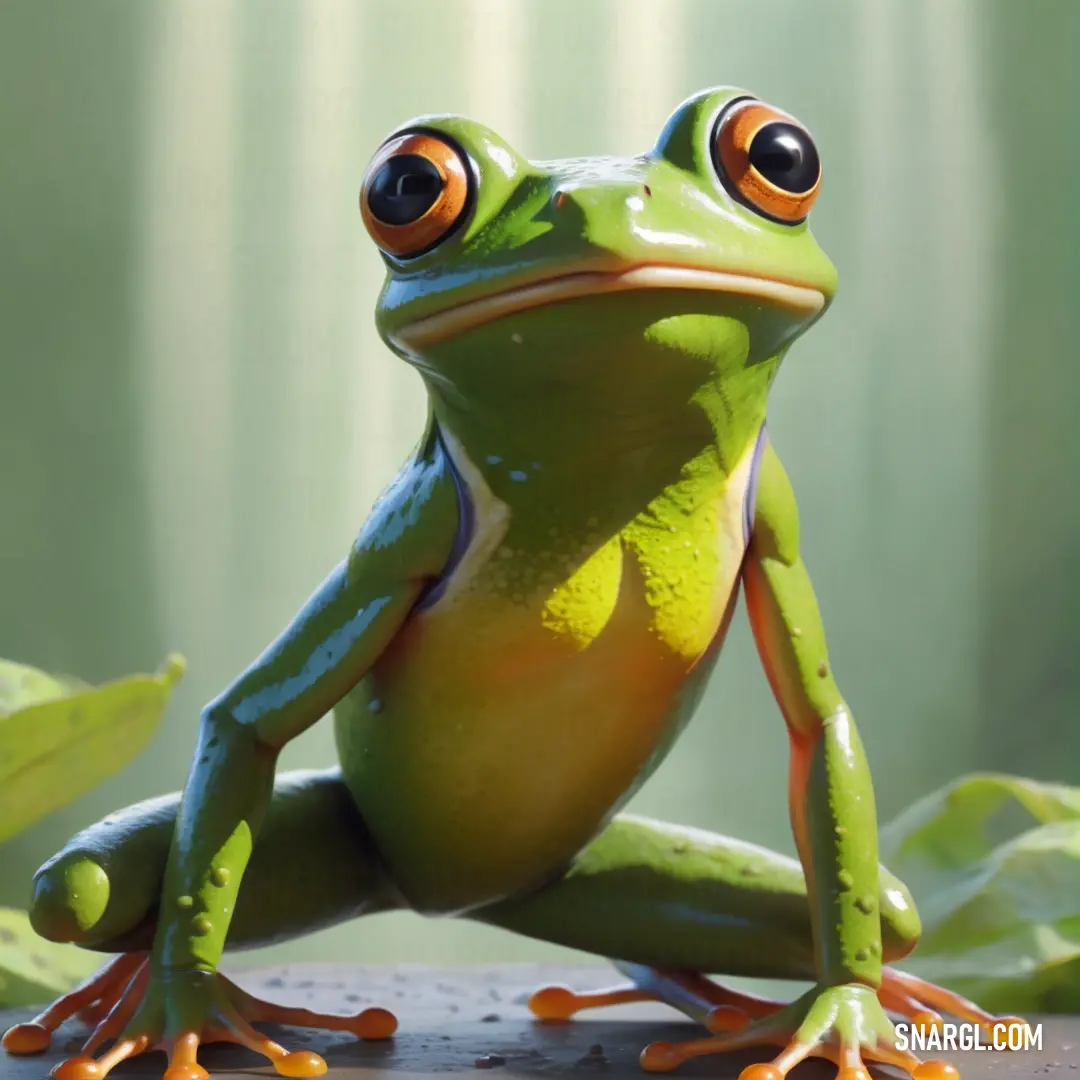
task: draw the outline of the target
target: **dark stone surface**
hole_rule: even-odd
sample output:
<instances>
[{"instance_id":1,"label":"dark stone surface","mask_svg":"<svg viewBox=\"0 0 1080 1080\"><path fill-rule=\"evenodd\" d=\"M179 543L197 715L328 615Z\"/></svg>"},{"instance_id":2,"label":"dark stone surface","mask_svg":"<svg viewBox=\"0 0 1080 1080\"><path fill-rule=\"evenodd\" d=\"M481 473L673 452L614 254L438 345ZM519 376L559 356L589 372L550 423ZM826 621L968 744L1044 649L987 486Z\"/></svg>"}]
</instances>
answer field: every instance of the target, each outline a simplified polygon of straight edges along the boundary
<instances>
[{"instance_id":1,"label":"dark stone surface","mask_svg":"<svg viewBox=\"0 0 1080 1080\"><path fill-rule=\"evenodd\" d=\"M569 968L529 965L482 966L447 969L418 966L364 968L355 966L296 965L231 972L246 989L274 1001L326 1011L353 1013L369 1005L383 1005L396 1013L401 1025L393 1041L362 1043L347 1035L268 1027L264 1029L289 1049L316 1049L330 1064L328 1076L338 1078L394 1074L394 1079L489 1072L505 1076L642 1078L636 1059L643 1046L656 1039L674 1041L700 1037L701 1029L660 1005L634 1005L602 1010L566 1024L540 1024L530 1019L524 1000L536 986L555 981L586 989L621 982L615 971L602 967ZM1042 1018L1043 1051L1004 1053L977 1051L943 1055L958 1067L964 1080L1008 1080L1012 1078L1052 1076L1058 1080L1080 1080L1080 1017ZM55 1062L77 1051L85 1029L73 1021L60 1029L48 1054L31 1058L0 1057L0 1077L4 1080L45 1080ZM216 1078L276 1074L264 1059L234 1046L216 1045L203 1049L199 1059ZM744 1064L769 1057L767 1052L699 1058L678 1069L679 1076L735 1078ZM120 1065L111 1076L160 1080L165 1064L164 1055L154 1054ZM798 1080L821 1080L836 1074L825 1062L801 1065L792 1075ZM0 1029L30 1017L31 1010L0 1012Z\"/></svg>"}]
</instances>

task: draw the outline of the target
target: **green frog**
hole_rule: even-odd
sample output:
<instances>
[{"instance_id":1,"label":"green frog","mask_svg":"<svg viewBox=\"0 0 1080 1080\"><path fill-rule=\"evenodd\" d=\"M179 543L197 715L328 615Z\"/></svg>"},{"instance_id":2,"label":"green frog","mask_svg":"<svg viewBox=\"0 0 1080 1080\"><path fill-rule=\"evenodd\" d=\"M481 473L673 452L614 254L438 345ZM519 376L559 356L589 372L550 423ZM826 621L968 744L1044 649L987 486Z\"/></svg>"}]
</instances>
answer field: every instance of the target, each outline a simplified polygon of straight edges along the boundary
<instances>
[{"instance_id":1,"label":"green frog","mask_svg":"<svg viewBox=\"0 0 1080 1080\"><path fill-rule=\"evenodd\" d=\"M541 987L529 1004L541 1020L565 1020L581 1009L650 998L672 1004L704 1027L699 1040L646 1046L642 1066L662 1072L693 1056L772 1045L773 1060L747 1067L742 1080L777 1080L812 1054L833 1060L844 1080L866 1080L866 1062L896 1064L918 1080L950 1080L952 1065L918 1059L898 1041L890 1013L916 1025L938 1025L944 1012L983 1026L996 1021L970 1002L892 967L915 947L921 928L909 891L879 864L872 779L854 721L834 678L815 594L802 557L793 489L766 432L767 395L790 345L828 309L837 275L806 223L822 182L820 157L808 130L791 115L735 88L713 88L680 103L648 152L636 157L530 162L490 129L456 116L427 116L394 131L377 150L361 187L360 214L388 269L375 314L382 339L421 375L430 400L425 432L340 562L278 638L204 712L185 790L110 815L75 838L36 874L32 923L43 937L117 955L95 976L3 1039L9 1053L43 1052L58 1024L77 1013L97 1024L82 1053L56 1066L56 1080L101 1080L118 1062L155 1049L167 1052L166 1080L205 1080L199 1045L230 1040L265 1055L283 1077L318 1077L327 1066L314 1052L285 1049L252 1026L260 1021L347 1030L367 1039L392 1036L397 1018L377 1007L346 1018L258 1001L218 972L223 951L282 940L370 913L397 909L468 919L613 959L628 981L603 992ZM718 658L740 590L790 741L789 803L798 861L732 838L621 813L694 714ZM280 749L332 711L340 766L275 776ZM716 981L718 975L808 980L814 987L789 1004L746 995Z\"/></svg>"}]
</instances>

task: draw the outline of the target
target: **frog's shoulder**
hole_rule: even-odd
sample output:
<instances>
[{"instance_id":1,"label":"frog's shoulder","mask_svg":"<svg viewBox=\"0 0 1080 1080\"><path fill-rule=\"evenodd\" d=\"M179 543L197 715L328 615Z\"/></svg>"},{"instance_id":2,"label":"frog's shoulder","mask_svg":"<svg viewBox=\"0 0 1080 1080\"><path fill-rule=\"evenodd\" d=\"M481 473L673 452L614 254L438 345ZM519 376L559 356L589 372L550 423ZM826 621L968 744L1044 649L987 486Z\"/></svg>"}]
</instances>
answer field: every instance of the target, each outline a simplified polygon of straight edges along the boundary
<instances>
[{"instance_id":1,"label":"frog's shoulder","mask_svg":"<svg viewBox=\"0 0 1080 1080\"><path fill-rule=\"evenodd\" d=\"M510 507L493 493L482 473L451 429L443 423L432 418L421 446L433 464L437 462L440 474L448 478L448 485L453 490L456 512L456 529L455 538L445 565L418 605L418 609L427 610L468 588L482 568L488 563L506 535L511 517Z\"/></svg>"},{"instance_id":2,"label":"frog's shoulder","mask_svg":"<svg viewBox=\"0 0 1080 1080\"><path fill-rule=\"evenodd\" d=\"M468 527L468 514L464 508L460 481L434 416L429 416L424 435L376 500L353 545L351 559L354 563L374 560L392 570L396 568L431 576L443 574Z\"/></svg>"}]
</instances>

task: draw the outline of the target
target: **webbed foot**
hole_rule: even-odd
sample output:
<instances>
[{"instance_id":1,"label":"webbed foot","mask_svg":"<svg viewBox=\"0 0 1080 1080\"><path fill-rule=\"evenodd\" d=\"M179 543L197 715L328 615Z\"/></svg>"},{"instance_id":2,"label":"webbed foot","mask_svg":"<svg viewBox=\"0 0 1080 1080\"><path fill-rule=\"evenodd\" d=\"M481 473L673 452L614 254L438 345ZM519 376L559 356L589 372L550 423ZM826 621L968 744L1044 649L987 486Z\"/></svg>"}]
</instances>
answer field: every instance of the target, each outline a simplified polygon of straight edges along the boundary
<instances>
[{"instance_id":1,"label":"webbed foot","mask_svg":"<svg viewBox=\"0 0 1080 1080\"><path fill-rule=\"evenodd\" d=\"M817 988L791 1005L731 990L696 972L664 972L643 966L618 963L617 967L633 982L605 990L578 992L564 986L546 986L533 994L528 1004L536 1017L545 1020L566 1020L581 1010L640 1001L660 1001L680 1010L709 1030L709 1037L680 1043L652 1043L643 1050L640 1063L647 1071L668 1071L694 1057L768 1045L781 1046L781 1052L771 1063L753 1064L743 1071L739 1080L781 1080L791 1068L809 1056L824 1057L837 1065L842 1080L869 1080L864 1060L900 1067L916 1080L957 1080L957 1069L943 1061L922 1061L913 1054L897 1047L895 1032L886 1010L925 1030L943 1025L945 1014L980 1026L993 1042L1000 1043L1000 1025L1026 1024L1022 1019L995 1017L961 996L896 969L886 967L878 993L862 985Z\"/></svg>"},{"instance_id":2,"label":"webbed foot","mask_svg":"<svg viewBox=\"0 0 1080 1080\"><path fill-rule=\"evenodd\" d=\"M267 1058L280 1076L299 1078L319 1077L327 1071L326 1062L311 1051L289 1051L255 1029L252 1024L263 1022L350 1032L363 1039L387 1039L395 1033L398 1020L385 1009L369 1008L353 1016L320 1013L268 1003L251 995L223 975L191 970L153 977L146 953L119 956L86 982L61 998L29 1023L14 1026L3 1036L2 1045L9 1054L35 1054L47 1050L52 1032L70 1017L90 1015L100 1019L78 1055L59 1063L51 1072L55 1080L102 1080L119 1062L156 1049L169 1055L163 1080L207 1080L209 1073L196 1061L199 1045L224 1041L241 1045ZM107 1042L112 1044L105 1053L94 1056Z\"/></svg>"}]
</instances>

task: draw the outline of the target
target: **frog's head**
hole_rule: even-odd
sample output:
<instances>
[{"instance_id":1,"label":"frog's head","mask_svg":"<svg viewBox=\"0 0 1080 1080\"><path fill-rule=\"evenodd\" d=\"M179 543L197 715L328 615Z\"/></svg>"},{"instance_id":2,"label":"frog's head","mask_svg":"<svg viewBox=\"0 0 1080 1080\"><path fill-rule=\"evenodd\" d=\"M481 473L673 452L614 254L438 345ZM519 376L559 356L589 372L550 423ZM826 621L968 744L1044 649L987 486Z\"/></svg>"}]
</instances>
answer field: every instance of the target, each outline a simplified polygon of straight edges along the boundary
<instances>
[{"instance_id":1,"label":"frog's head","mask_svg":"<svg viewBox=\"0 0 1080 1080\"><path fill-rule=\"evenodd\" d=\"M677 107L652 149L640 157L529 162L488 128L458 117L425 117L402 127L384 142L367 170L360 197L363 219L389 269L375 317L384 340L436 384L474 406L560 395L685 402L699 384L762 366L772 370L788 345L824 312L835 291L835 270L810 233L806 218L820 186L819 158L809 132L794 118L732 87L701 92Z\"/></svg>"}]
</instances>

